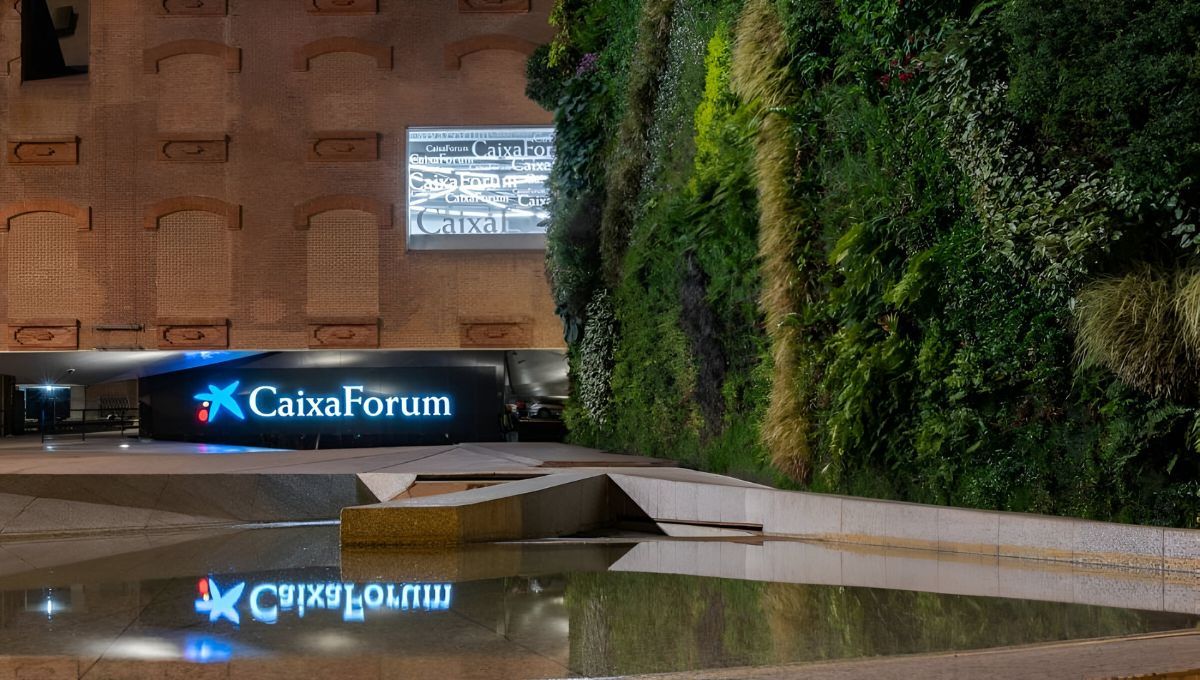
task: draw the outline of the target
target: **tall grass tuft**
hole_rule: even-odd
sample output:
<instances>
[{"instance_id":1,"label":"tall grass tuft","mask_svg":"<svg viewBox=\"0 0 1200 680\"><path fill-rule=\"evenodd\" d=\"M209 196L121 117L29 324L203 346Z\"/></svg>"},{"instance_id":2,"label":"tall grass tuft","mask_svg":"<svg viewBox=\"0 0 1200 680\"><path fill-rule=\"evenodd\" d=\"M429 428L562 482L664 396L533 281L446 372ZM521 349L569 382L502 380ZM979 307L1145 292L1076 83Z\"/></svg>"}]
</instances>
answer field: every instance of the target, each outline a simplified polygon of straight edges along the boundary
<instances>
[{"instance_id":1,"label":"tall grass tuft","mask_svg":"<svg viewBox=\"0 0 1200 680\"><path fill-rule=\"evenodd\" d=\"M1167 272L1147 265L1143 265L1123 275L1107 277L1091 283L1079 293L1075 311L1077 355L1082 364L1096 364L1108 368L1124 382L1155 397L1185 398L1195 393L1197 371L1196 360L1200 353L1200 277L1190 270Z\"/></svg>"},{"instance_id":2,"label":"tall grass tuft","mask_svg":"<svg viewBox=\"0 0 1200 680\"><path fill-rule=\"evenodd\" d=\"M781 109L793 100L787 65L788 51L783 27L772 0L749 0L740 15L735 35L731 79L734 92L757 110L754 169L759 193L759 251L763 289L760 302L765 314L774 369L771 392L761 434L775 468L795 481L806 481L811 473L810 418L807 396L813 381L803 368L803 339L797 319L804 284L802 271L797 269L797 250L801 235L802 216L791 184L797 151L790 124Z\"/></svg>"},{"instance_id":3,"label":"tall grass tuft","mask_svg":"<svg viewBox=\"0 0 1200 680\"><path fill-rule=\"evenodd\" d=\"M1179 322L1183 336L1194 357L1200 358L1200 270L1189 269L1177 274L1174 302L1174 310Z\"/></svg>"},{"instance_id":4,"label":"tall grass tuft","mask_svg":"<svg viewBox=\"0 0 1200 680\"><path fill-rule=\"evenodd\" d=\"M616 288L620 282L623 258L634 223L644 171L649 164L648 136L653 123L654 106L657 98L661 75L668 59L672 12L676 0L645 0L642 9L635 52L631 61L625 100L625 108L613 147L610 151L605 181L606 192L602 212L600 239L601 260L604 277L609 286Z\"/></svg>"}]
</instances>

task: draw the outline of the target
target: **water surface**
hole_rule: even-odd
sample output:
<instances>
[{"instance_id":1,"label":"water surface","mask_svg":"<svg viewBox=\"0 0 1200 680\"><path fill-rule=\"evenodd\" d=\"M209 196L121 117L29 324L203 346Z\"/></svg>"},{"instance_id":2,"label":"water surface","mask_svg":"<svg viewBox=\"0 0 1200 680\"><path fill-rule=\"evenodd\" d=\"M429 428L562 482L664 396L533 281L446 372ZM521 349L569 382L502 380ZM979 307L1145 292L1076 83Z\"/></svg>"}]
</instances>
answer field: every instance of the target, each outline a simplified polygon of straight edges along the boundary
<instances>
[{"instance_id":1,"label":"water surface","mask_svg":"<svg viewBox=\"0 0 1200 680\"><path fill-rule=\"evenodd\" d=\"M1196 627L1196 616L1060 603L850 587L780 583L608 570L634 545L621 543L483 546L460 551L375 551L341 554L335 526L28 543L0 543L0 655L0 670L15 657L38 657L40 663L74 663L86 676L120 664L230 663L245 669L291 667L304 676L335 672L338 677L546 677L615 675L973 649Z\"/></svg>"}]
</instances>

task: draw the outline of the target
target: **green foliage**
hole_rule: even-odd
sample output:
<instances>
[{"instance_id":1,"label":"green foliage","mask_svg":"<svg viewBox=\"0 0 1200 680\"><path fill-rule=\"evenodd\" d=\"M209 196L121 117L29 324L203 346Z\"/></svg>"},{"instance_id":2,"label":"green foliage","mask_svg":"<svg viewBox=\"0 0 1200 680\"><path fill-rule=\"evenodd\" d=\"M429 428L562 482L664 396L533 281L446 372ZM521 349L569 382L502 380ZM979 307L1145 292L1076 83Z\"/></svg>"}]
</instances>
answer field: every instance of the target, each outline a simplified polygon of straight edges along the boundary
<instances>
[{"instance_id":1,"label":"green foliage","mask_svg":"<svg viewBox=\"0 0 1200 680\"><path fill-rule=\"evenodd\" d=\"M551 46L548 44L537 47L528 59L526 67L526 96L548 110L552 111L556 108L562 93L563 86L568 75L563 68L552 66L549 62Z\"/></svg>"},{"instance_id":2,"label":"green foliage","mask_svg":"<svg viewBox=\"0 0 1200 680\"><path fill-rule=\"evenodd\" d=\"M614 286L619 282L623 259L634 224L639 217L637 212L645 171L650 162L648 137L654 120L654 115L663 69L668 60L672 11L677 0L644 0L638 30L638 37L627 83L622 117L613 147L608 155L604 204L601 223L600 252L604 276L607 283Z\"/></svg>"},{"instance_id":3,"label":"green foliage","mask_svg":"<svg viewBox=\"0 0 1200 680\"><path fill-rule=\"evenodd\" d=\"M1073 158L1050 164L1039 163L1036 150L1020 145L1021 129L1007 107L1008 84L992 62L999 42L992 22L984 21L982 26L959 36L942 57L934 77L947 128L946 147L969 182L974 208L993 247L1031 280L1064 299L1079 281L1102 262L1139 208L1134 193L1120 177L1096 171L1085 159Z\"/></svg>"},{"instance_id":4,"label":"green foliage","mask_svg":"<svg viewBox=\"0 0 1200 680\"><path fill-rule=\"evenodd\" d=\"M574 24L563 52L571 66L556 109L559 135L548 265L569 331L575 396L568 413L576 442L672 458L706 469L831 492L1181 526L1200 523L1200 394L1200 282L1195 263L1197 20L1196 0L1137 0L1131 3L921 0L597 0L592 4L562 0ZM612 358L589 343L588 305L598 289L611 290L611 323L603 316ZM598 384L611 390L602 426L594 397ZM592 52L594 68L573 70Z\"/></svg>"},{"instance_id":5,"label":"green foliage","mask_svg":"<svg viewBox=\"0 0 1200 680\"><path fill-rule=\"evenodd\" d=\"M1034 0L1012 0L999 17L1012 44L1007 56L1012 72L1009 100L1015 114L1051 164L1087 163L1112 173L1136 192L1164 203L1156 218L1158 231L1177 230L1195 250L1194 212L1200 201L1196 172L1200 162L1200 3L1195 0L1130 0L1122 2L1103 0L1067 0L1051 3Z\"/></svg>"},{"instance_id":6,"label":"green foliage","mask_svg":"<svg viewBox=\"0 0 1200 680\"><path fill-rule=\"evenodd\" d=\"M613 364L613 355L616 331L611 297L606 289L598 289L587 309L587 323L582 341L579 346L578 375L575 384L575 394L591 427L601 431L610 424L613 397L610 382Z\"/></svg>"}]
</instances>

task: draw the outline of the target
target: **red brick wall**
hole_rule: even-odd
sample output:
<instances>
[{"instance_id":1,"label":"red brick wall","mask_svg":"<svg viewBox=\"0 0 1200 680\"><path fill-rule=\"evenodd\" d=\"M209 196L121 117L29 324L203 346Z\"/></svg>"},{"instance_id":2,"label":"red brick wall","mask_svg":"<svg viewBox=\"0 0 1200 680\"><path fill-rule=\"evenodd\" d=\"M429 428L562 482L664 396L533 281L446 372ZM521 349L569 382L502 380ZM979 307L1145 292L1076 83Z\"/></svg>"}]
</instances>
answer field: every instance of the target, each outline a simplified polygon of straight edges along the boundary
<instances>
[{"instance_id":1,"label":"red brick wall","mask_svg":"<svg viewBox=\"0 0 1200 680\"><path fill-rule=\"evenodd\" d=\"M410 125L543 124L551 117L523 96L525 50L552 37L546 18L552 0L532 0L530 12L464 12L459 6L489 9L523 5L519 0L378 0L378 13L338 17L309 13L308 8L334 5L327 0L228 0L226 14L214 16L163 16L164 0L91 0L91 69L88 77L21 83L18 69L20 22L11 0L0 0L0 126L9 143L9 159L0 166L0 323L66 327L79 320L79 347L194 347L299 348L320 345L317 336L348 344L394 348L446 348L472 345L472 324L488 323L487 343L559 348L561 333L544 276L542 252L409 252L405 250L403 156L405 128ZM334 163L309 160L314 133L346 130L379 133L379 159ZM346 208L342 203L297 225L298 206L327 195L365 196L377 214ZM98 330L95 326L143 324L144 330ZM67 160L56 164L29 163L29 158ZM177 162L163 158L203 158L211 162ZM377 213L391 209L392 226ZM217 201L170 200L200 196ZM171 8L194 3L166 0ZM347 329L328 328L343 318ZM14 154L12 142L28 144Z\"/></svg>"}]
</instances>

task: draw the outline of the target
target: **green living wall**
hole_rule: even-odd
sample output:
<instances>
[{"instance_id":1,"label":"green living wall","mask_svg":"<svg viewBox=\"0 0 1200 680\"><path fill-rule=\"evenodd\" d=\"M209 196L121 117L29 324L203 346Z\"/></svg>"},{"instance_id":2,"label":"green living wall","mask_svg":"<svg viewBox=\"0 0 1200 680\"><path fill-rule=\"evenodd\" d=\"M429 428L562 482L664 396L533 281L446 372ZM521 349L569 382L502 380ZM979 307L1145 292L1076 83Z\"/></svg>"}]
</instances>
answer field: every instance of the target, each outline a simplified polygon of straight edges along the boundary
<instances>
[{"instance_id":1,"label":"green living wall","mask_svg":"<svg viewBox=\"0 0 1200 680\"><path fill-rule=\"evenodd\" d=\"M558 135L547 265L570 348L573 394L566 415L578 443L677 459L698 467L797 488L926 502L1182 526L1200 524L1200 237L1196 229L1200 190L1200 0L982 0L558 0L552 16L559 36L529 59L529 95L555 113Z\"/></svg>"}]
</instances>

